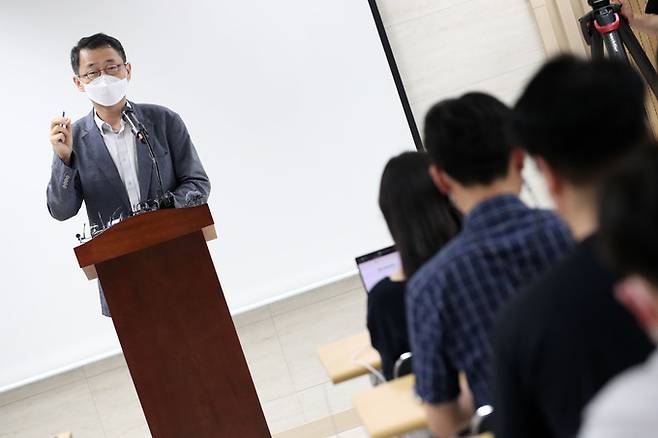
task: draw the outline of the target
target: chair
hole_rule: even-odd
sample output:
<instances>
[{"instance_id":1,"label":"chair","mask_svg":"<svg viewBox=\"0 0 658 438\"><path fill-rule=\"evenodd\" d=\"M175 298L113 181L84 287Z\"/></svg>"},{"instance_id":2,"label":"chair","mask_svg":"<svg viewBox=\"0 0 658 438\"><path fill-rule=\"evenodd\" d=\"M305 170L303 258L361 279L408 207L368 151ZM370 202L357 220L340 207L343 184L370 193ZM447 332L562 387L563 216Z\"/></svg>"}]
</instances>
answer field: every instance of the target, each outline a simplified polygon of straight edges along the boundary
<instances>
[{"instance_id":1,"label":"chair","mask_svg":"<svg viewBox=\"0 0 658 438\"><path fill-rule=\"evenodd\" d=\"M413 356L411 352L407 352L402 354L401 354L394 364L393 373L393 379L395 379L408 375L412 373L412 356ZM369 370L370 381L373 386L378 386L379 384L386 383L382 373L377 370L375 370L368 368Z\"/></svg>"},{"instance_id":2,"label":"chair","mask_svg":"<svg viewBox=\"0 0 658 438\"><path fill-rule=\"evenodd\" d=\"M393 372L393 378L395 379L412 373L412 356L413 356L411 352L407 352L402 354L401 354L399 358L395 361Z\"/></svg>"},{"instance_id":3,"label":"chair","mask_svg":"<svg viewBox=\"0 0 658 438\"><path fill-rule=\"evenodd\" d=\"M471 420L470 427L470 431L472 435L482 434L488 432L493 432L493 423L492 425L494 411L493 407L489 405L485 405L478 408L475 413Z\"/></svg>"}]
</instances>

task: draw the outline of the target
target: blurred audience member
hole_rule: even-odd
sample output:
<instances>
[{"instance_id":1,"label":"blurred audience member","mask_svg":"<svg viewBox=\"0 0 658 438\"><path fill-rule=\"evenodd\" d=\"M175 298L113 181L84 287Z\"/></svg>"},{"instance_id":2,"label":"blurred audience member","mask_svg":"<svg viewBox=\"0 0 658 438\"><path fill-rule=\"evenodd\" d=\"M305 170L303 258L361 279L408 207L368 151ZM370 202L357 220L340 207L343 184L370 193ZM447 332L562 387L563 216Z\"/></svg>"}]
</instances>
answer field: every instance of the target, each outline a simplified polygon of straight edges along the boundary
<instances>
[{"instance_id":1,"label":"blurred audience member","mask_svg":"<svg viewBox=\"0 0 658 438\"><path fill-rule=\"evenodd\" d=\"M407 152L393 158L387 163L382 176L379 195L379 205L394 241L402 262L402 270L397 273L378 282L368 294L367 322L373 347L381 354L383 373L387 380L392 379L395 362L402 354L410 351L407 328L404 299L407 278L409 278L444 245L457 234L460 228L461 215L433 183L429 175L430 159L424 152Z\"/></svg>"},{"instance_id":2,"label":"blurred audience member","mask_svg":"<svg viewBox=\"0 0 658 438\"><path fill-rule=\"evenodd\" d=\"M598 253L597 220L598 194L601 183L612 167L648 135L644 107L644 86L638 74L628 65L613 61L587 61L565 56L550 61L536 74L524 91L514 109L513 126L518 142L535 158L559 213L567 222L579 243L573 252L509 304L500 315L495 344L495 424L495 436L507 438L548 437L571 438L578 433L583 408L597 391L612 377L631 366L644 361L653 347L631 316L614 298L612 290L616 278L603 264Z\"/></svg>"},{"instance_id":3,"label":"blurred audience member","mask_svg":"<svg viewBox=\"0 0 658 438\"><path fill-rule=\"evenodd\" d=\"M467 425L477 407L492 404L490 389L490 364L492 357L491 333L497 312L517 291L519 287L533 280L572 246L572 238L565 224L552 212L529 208L519 198L525 154L508 140L507 132L510 110L494 97L480 93L471 93L458 98L440 102L430 109L425 121L425 145L432 160L430 175L439 189L446 194L464 215L463 230L417 272L409 282L406 302L417 394L425 404L431 432L441 438L450 437ZM472 394L459 382L458 373L464 373Z\"/></svg>"},{"instance_id":4,"label":"blurred audience member","mask_svg":"<svg viewBox=\"0 0 658 438\"><path fill-rule=\"evenodd\" d=\"M601 210L599 217L601 239L604 249L604 254L618 272L627 278L616 287L616 296L634 315L654 343L658 343L658 145L652 145L631 157L606 183L602 191ZM594 399L586 411L581 438L655 438L658 434L658 417L656 410L658 403L658 353L654 352L652 356L643 364L626 371L611 381Z\"/></svg>"}]
</instances>

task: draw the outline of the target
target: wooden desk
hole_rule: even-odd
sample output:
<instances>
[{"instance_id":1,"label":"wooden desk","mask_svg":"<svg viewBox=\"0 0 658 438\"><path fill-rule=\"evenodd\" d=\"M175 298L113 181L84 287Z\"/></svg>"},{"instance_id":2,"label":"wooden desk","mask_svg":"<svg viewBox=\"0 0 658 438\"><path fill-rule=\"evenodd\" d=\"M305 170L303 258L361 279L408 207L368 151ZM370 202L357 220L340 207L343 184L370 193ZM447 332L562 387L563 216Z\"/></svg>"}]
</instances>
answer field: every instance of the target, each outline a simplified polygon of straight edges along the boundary
<instances>
[{"instance_id":1,"label":"wooden desk","mask_svg":"<svg viewBox=\"0 0 658 438\"><path fill-rule=\"evenodd\" d=\"M377 351L372 348L368 331L367 330L357 334L334 342L326 345L318 349L317 353L331 380L335 384L369 373L367 369L356 361L363 362L376 369L381 369L381 359Z\"/></svg>"},{"instance_id":2,"label":"wooden desk","mask_svg":"<svg viewBox=\"0 0 658 438\"><path fill-rule=\"evenodd\" d=\"M372 438L388 438L428 428L425 411L420 401L416 399L414 391L415 376L408 375L380 385L375 388L358 393L353 398L353 403L360 419L368 434ZM473 438L494 438L494 434L488 433L470 437Z\"/></svg>"},{"instance_id":3,"label":"wooden desk","mask_svg":"<svg viewBox=\"0 0 658 438\"><path fill-rule=\"evenodd\" d=\"M368 434L374 438L383 438L396 436L413 431L428 428L424 409L419 401L415 398L414 389L415 378L412 374L380 385L370 390L356 394L353 399L354 406Z\"/></svg>"}]
</instances>

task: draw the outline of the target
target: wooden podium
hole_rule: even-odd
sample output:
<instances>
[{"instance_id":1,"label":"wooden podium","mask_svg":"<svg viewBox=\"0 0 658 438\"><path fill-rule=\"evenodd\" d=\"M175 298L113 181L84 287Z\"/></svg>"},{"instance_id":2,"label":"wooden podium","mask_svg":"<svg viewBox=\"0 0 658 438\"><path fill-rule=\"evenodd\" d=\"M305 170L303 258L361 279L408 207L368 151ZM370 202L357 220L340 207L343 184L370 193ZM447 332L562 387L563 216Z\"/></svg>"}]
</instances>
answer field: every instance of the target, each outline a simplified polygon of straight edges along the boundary
<instances>
[{"instance_id":1,"label":"wooden podium","mask_svg":"<svg viewBox=\"0 0 658 438\"><path fill-rule=\"evenodd\" d=\"M125 357L152 435L157 438L271 437L206 243L216 237L212 218L207 204L192 208L160 210L132 217L110 228L75 250L79 264L90 279L99 277Z\"/></svg>"}]
</instances>

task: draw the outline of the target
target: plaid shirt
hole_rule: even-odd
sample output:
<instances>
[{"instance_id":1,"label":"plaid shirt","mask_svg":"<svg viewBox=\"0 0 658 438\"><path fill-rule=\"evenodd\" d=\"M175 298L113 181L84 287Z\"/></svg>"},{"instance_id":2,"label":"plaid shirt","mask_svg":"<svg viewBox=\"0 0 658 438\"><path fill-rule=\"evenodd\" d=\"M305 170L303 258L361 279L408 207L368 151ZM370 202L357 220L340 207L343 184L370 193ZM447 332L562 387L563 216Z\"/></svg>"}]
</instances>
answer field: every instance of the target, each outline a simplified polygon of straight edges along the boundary
<instances>
[{"instance_id":1,"label":"plaid shirt","mask_svg":"<svg viewBox=\"0 0 658 438\"><path fill-rule=\"evenodd\" d=\"M483 201L465 216L463 230L412 277L408 285L406 300L410 341L413 354L413 367L416 378L416 392L424 402L436 404L456 399L459 394L458 372L465 373L477 407L492 403L489 385L491 372L492 350L491 336L496 315L501 308L520 288L534 279L551 265L574 244L571 235L565 224L551 211L528 208L516 195L501 195Z\"/></svg>"}]
</instances>

